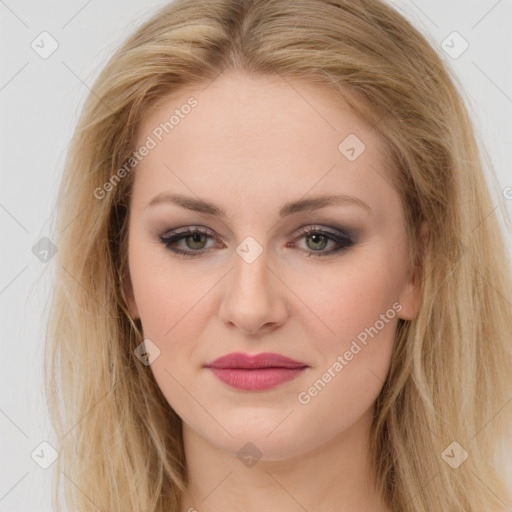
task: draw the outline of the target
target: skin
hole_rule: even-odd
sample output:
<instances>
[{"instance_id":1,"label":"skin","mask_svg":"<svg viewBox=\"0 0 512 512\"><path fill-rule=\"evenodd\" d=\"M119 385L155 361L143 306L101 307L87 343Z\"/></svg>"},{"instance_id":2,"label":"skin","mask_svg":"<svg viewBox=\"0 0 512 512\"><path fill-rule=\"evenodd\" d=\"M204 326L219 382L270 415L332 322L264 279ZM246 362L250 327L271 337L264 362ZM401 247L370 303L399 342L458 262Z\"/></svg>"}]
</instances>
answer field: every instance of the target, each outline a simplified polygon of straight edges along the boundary
<instances>
[{"instance_id":1,"label":"skin","mask_svg":"<svg viewBox=\"0 0 512 512\"><path fill-rule=\"evenodd\" d=\"M298 511L387 511L369 474L368 439L374 404L388 372L398 318L413 319L418 311L420 290L407 265L407 243L402 205L398 193L390 185L383 164L383 140L331 90L297 80L249 76L239 72L226 72L206 87L185 88L148 113L138 132L138 146L192 95L199 104L138 164L130 206L128 257L130 275L124 287L131 316L141 319L144 335L160 349L160 355L149 367L168 402L182 419L189 485L180 511ZM310 366L296 378L267 391L246 392L230 388L202 366L218 357L235 351L248 353L277 352ZM298 394L308 390L365 329L374 324L397 301L402 308L307 405L298 402ZM277 213L285 202L331 194L349 194L367 203L371 211L354 204L333 205L280 218ZM226 211L226 218L192 211L168 202L146 207L161 192L177 193L214 202ZM172 253L158 236L180 227L206 227L214 236L195 240L182 238L174 247L204 253L196 258ZM298 234L300 227L351 229L355 245L324 256L316 255L338 247L336 242ZM348 134L355 134L367 147L355 161L349 161L337 148ZM264 250L256 260L248 264L235 250L250 235ZM249 441L263 454L254 466L246 467L236 454Z\"/></svg>"}]
</instances>

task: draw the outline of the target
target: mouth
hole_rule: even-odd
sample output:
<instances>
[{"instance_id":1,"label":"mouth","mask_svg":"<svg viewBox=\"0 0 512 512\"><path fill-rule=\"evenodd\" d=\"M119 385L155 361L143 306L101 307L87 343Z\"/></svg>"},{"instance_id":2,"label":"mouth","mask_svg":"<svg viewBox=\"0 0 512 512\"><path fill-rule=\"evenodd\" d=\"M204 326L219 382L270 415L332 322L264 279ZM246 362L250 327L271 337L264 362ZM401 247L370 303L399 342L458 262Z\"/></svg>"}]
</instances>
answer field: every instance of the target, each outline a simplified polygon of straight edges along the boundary
<instances>
[{"instance_id":1,"label":"mouth","mask_svg":"<svg viewBox=\"0 0 512 512\"><path fill-rule=\"evenodd\" d=\"M310 366L279 354L267 353L252 355L241 353L232 353L221 357L205 365L219 380L234 388L247 391L261 391L273 388L288 381L296 378Z\"/></svg>"}]
</instances>

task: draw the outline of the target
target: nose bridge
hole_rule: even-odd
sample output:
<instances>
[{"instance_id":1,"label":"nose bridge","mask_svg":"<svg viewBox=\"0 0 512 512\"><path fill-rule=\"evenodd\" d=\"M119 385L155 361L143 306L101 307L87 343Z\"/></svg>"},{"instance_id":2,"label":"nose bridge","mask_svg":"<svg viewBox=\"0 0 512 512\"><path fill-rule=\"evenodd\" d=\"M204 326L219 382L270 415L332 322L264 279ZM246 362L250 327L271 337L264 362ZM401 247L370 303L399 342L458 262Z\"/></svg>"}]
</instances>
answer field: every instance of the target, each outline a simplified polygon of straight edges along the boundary
<instances>
[{"instance_id":1,"label":"nose bridge","mask_svg":"<svg viewBox=\"0 0 512 512\"><path fill-rule=\"evenodd\" d=\"M286 309L277 279L271 267L271 259L268 251L252 237L248 237L239 244L233 256L233 267L227 282L220 311L221 317L223 321L237 325L242 330L253 333L262 326L269 323L281 323L286 315Z\"/></svg>"},{"instance_id":2,"label":"nose bridge","mask_svg":"<svg viewBox=\"0 0 512 512\"><path fill-rule=\"evenodd\" d=\"M256 311L255 307L260 309L266 304L272 301L272 287L269 278L270 276L268 251L260 246L256 246L254 242L251 241L247 242L243 242L237 247L233 270L231 278L231 293L235 295L240 307L248 306L252 300L253 304L252 311Z\"/></svg>"},{"instance_id":3,"label":"nose bridge","mask_svg":"<svg viewBox=\"0 0 512 512\"><path fill-rule=\"evenodd\" d=\"M243 242L237 247L232 279L234 286L238 288L237 292L249 292L249 294L261 294L266 295L270 293L269 289L269 259L268 251L262 247L259 249L249 242Z\"/></svg>"}]
</instances>

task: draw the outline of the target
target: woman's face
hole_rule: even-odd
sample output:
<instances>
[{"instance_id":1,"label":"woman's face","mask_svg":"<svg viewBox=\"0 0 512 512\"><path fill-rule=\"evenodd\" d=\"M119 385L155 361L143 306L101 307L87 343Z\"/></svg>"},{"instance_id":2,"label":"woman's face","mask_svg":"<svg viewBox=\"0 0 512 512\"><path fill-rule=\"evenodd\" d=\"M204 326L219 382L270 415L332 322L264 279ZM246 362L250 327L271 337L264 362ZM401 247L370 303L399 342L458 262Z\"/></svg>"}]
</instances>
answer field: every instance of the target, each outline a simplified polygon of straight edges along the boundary
<instances>
[{"instance_id":1,"label":"woman's face","mask_svg":"<svg viewBox=\"0 0 512 512\"><path fill-rule=\"evenodd\" d=\"M138 133L139 158L130 207L128 255L130 278L125 287L132 317L140 318L150 354L159 354L149 367L170 405L183 420L184 428L219 448L235 453L249 441L268 459L285 459L319 447L370 419L374 403L388 371L398 318L413 319L418 309L419 291L407 268L407 245L402 204L384 169L382 142L375 131L350 111L333 91L299 81L224 73L203 90L189 87L148 114ZM206 366L222 356L236 352L249 355L274 353L298 361L293 370L277 359L263 357L263 369L243 369L239 360L215 369ZM199 228L199 235L185 233Z\"/></svg>"}]
</instances>

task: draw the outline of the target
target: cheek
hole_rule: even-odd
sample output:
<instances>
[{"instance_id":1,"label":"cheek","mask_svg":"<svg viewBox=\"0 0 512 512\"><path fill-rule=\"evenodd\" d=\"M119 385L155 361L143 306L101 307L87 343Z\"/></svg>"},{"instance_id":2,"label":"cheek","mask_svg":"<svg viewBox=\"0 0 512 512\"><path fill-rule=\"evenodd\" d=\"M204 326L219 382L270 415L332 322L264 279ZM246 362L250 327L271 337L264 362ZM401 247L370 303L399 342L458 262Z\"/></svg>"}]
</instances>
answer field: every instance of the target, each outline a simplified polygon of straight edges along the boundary
<instances>
[{"instance_id":1,"label":"cheek","mask_svg":"<svg viewBox=\"0 0 512 512\"><path fill-rule=\"evenodd\" d=\"M322 424L328 435L333 435L348 427L365 413L374 403L381 390L390 366L399 312L402 308L398 301L401 276L386 260L381 259L370 262L369 258L359 265L353 264L348 271L341 271L316 281L317 287L307 295L305 288L298 292L308 297L307 304L322 321L308 313L303 316L309 320L305 330L310 333L310 343L319 353L320 364L311 371L298 393L296 400L297 406L304 416L313 418L317 424ZM322 336L311 337L317 329L322 329Z\"/></svg>"},{"instance_id":2,"label":"cheek","mask_svg":"<svg viewBox=\"0 0 512 512\"><path fill-rule=\"evenodd\" d=\"M130 275L136 304L143 328L144 336L153 340L158 344L172 338L176 332L184 328L195 329L199 328L198 322L189 322L196 308L205 298L208 291L214 283L211 273L198 271L193 262L179 263L162 249L134 243L129 249Z\"/></svg>"},{"instance_id":3,"label":"cheek","mask_svg":"<svg viewBox=\"0 0 512 512\"><path fill-rule=\"evenodd\" d=\"M381 389L389 369L401 305L399 299L404 276L396 259L383 251L379 254L358 255L341 265L338 271L329 270L316 274L314 284L307 280L298 281L296 292L300 297L305 297L308 308L301 313L303 325L313 349L317 352L319 364L310 373L296 400L308 415L315 410L315 415L329 422L329 409L334 407L348 415L344 420L349 422L355 419L373 404Z\"/></svg>"},{"instance_id":4,"label":"cheek","mask_svg":"<svg viewBox=\"0 0 512 512\"><path fill-rule=\"evenodd\" d=\"M324 348L330 353L341 349L361 334L360 339L364 340L364 333L375 325L383 336L393 335L398 319L398 313L401 309L399 302L400 292L404 284L404 276L391 257L358 254L346 259L341 266L316 270L314 278L294 279L294 293L303 300L302 311L299 315L309 326L308 330L311 334L316 331L322 340ZM305 270L301 275L308 276Z\"/></svg>"}]
</instances>

